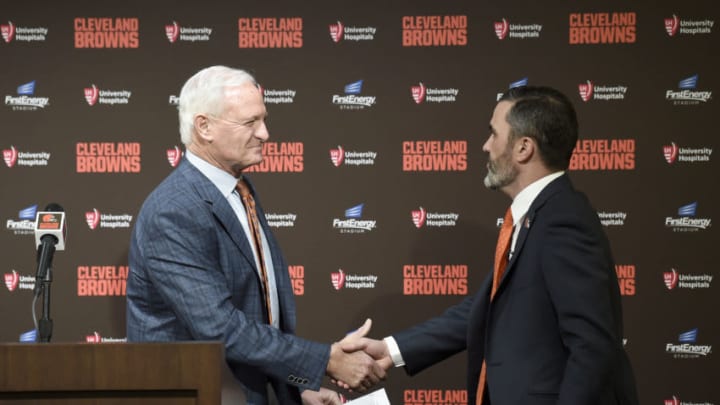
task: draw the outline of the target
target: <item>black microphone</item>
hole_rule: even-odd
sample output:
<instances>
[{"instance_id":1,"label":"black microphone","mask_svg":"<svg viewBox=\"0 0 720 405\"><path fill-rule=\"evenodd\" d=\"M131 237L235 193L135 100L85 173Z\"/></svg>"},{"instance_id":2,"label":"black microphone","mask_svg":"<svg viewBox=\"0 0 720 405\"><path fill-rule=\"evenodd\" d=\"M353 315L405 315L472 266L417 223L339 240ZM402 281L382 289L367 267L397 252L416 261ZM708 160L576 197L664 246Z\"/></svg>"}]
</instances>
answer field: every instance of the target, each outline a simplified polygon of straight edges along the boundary
<instances>
[{"instance_id":1,"label":"black microphone","mask_svg":"<svg viewBox=\"0 0 720 405\"><path fill-rule=\"evenodd\" d=\"M46 206L45 210L37 213L34 231L37 250L37 257L38 265L34 292L35 296L39 296L41 289L41 284L46 277L49 269L51 267L54 254L56 250L65 250L65 244L66 226L64 209L59 205L55 203L51 203Z\"/></svg>"}]
</instances>

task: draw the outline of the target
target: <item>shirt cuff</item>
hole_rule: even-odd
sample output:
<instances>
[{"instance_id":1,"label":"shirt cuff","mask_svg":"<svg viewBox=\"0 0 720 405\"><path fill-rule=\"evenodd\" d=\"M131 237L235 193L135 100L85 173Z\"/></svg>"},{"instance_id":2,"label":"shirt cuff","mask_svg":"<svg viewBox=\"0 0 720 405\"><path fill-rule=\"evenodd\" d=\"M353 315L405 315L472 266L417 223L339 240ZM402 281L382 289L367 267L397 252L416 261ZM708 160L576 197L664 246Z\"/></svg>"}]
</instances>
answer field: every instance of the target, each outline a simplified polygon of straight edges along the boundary
<instances>
[{"instance_id":1,"label":"shirt cuff","mask_svg":"<svg viewBox=\"0 0 720 405\"><path fill-rule=\"evenodd\" d=\"M392 336L384 337L384 341L387 345L388 351L393 362L395 367L401 367L405 365L403 358L398 345L394 338Z\"/></svg>"}]
</instances>

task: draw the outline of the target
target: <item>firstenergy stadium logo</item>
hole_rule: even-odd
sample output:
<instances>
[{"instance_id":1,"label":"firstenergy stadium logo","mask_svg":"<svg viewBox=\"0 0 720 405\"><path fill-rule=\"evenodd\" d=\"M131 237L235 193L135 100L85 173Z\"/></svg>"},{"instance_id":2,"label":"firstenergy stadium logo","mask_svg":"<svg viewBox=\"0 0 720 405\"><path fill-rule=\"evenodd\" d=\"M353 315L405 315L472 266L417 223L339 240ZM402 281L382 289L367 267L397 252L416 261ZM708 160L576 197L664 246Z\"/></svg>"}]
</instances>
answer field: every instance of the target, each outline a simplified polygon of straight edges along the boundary
<instances>
[{"instance_id":1,"label":"firstenergy stadium logo","mask_svg":"<svg viewBox=\"0 0 720 405\"><path fill-rule=\"evenodd\" d=\"M85 342L88 343L98 344L101 343L122 343L127 341L127 338L104 337L98 332L95 331L91 334L85 336Z\"/></svg>"},{"instance_id":2,"label":"firstenergy stadium logo","mask_svg":"<svg viewBox=\"0 0 720 405\"><path fill-rule=\"evenodd\" d=\"M615 270L619 285L620 294L623 296L636 296L636 265L624 264L626 265L615 265Z\"/></svg>"},{"instance_id":3,"label":"firstenergy stadium logo","mask_svg":"<svg viewBox=\"0 0 720 405\"><path fill-rule=\"evenodd\" d=\"M703 147L678 147L678 145L671 141L671 145L667 145L663 146L663 155L667 163L671 165L678 161L680 162L693 163L702 163L709 162L713 151L713 148Z\"/></svg>"},{"instance_id":4,"label":"firstenergy stadium logo","mask_svg":"<svg viewBox=\"0 0 720 405\"><path fill-rule=\"evenodd\" d=\"M375 229L377 225L377 220L362 219L362 215L364 207L364 203L362 203L345 210L345 219L339 219L337 218L333 219L333 228L338 230L341 233L353 233L351 234L366 233Z\"/></svg>"},{"instance_id":5,"label":"firstenergy stadium logo","mask_svg":"<svg viewBox=\"0 0 720 405\"><path fill-rule=\"evenodd\" d=\"M635 12L613 12L611 13L571 13L569 16L569 43L573 45L582 44L603 44L636 43L636 32L637 16Z\"/></svg>"},{"instance_id":6,"label":"firstenergy stadium logo","mask_svg":"<svg viewBox=\"0 0 720 405\"><path fill-rule=\"evenodd\" d=\"M342 146L338 145L337 149L330 149L329 153L331 162L335 167L339 167L343 165L350 166L371 166L375 164L375 160L377 156L377 152L371 151L359 151L345 150Z\"/></svg>"},{"instance_id":7,"label":"firstenergy stadium logo","mask_svg":"<svg viewBox=\"0 0 720 405\"><path fill-rule=\"evenodd\" d=\"M433 171L437 172L448 171L467 171L467 141L463 140L448 141L432 140L425 141L403 141L402 146L403 158L402 167L403 171Z\"/></svg>"},{"instance_id":8,"label":"firstenergy stadium logo","mask_svg":"<svg viewBox=\"0 0 720 405\"><path fill-rule=\"evenodd\" d=\"M619 211L596 211L602 225L606 227L617 226L624 226L627 216L627 212Z\"/></svg>"},{"instance_id":9,"label":"firstenergy stadium logo","mask_svg":"<svg viewBox=\"0 0 720 405\"><path fill-rule=\"evenodd\" d=\"M468 267L466 264L408 264L403 266L403 295L467 295Z\"/></svg>"},{"instance_id":10,"label":"firstenergy stadium logo","mask_svg":"<svg viewBox=\"0 0 720 405\"><path fill-rule=\"evenodd\" d=\"M292 89L267 89L261 86L259 86L260 93L263 95L263 99L265 104L293 104L296 93L296 90Z\"/></svg>"},{"instance_id":11,"label":"firstenergy stadium logo","mask_svg":"<svg viewBox=\"0 0 720 405\"><path fill-rule=\"evenodd\" d=\"M331 272L331 284L335 290L350 289L374 289L378 280L378 276L373 274L367 274L363 275L357 274L347 273L342 269L338 269L338 272Z\"/></svg>"},{"instance_id":12,"label":"firstenergy stadium logo","mask_svg":"<svg viewBox=\"0 0 720 405\"><path fill-rule=\"evenodd\" d=\"M171 167L177 167L177 166L180 162L183 156L183 153L181 149L176 145L172 148L170 148L166 150L166 156L167 160Z\"/></svg>"},{"instance_id":13,"label":"firstenergy stadium logo","mask_svg":"<svg viewBox=\"0 0 720 405\"><path fill-rule=\"evenodd\" d=\"M78 142L76 145L76 169L77 173L140 173L141 169L141 144L137 142Z\"/></svg>"},{"instance_id":14,"label":"firstenergy stadium logo","mask_svg":"<svg viewBox=\"0 0 720 405\"><path fill-rule=\"evenodd\" d=\"M578 140L572 154L568 170L606 171L621 170L635 170L635 152L636 144L635 139L585 139Z\"/></svg>"},{"instance_id":15,"label":"firstenergy stadium logo","mask_svg":"<svg viewBox=\"0 0 720 405\"><path fill-rule=\"evenodd\" d=\"M17 96L7 95L5 97L5 105L9 107L14 111L35 111L39 109L43 109L49 105L49 97L40 97L34 96L35 92L36 81L33 81L23 84L17 87Z\"/></svg>"},{"instance_id":16,"label":"firstenergy stadium logo","mask_svg":"<svg viewBox=\"0 0 720 405\"><path fill-rule=\"evenodd\" d=\"M411 216L412 222L416 228L429 227L453 227L457 225L459 214L452 212L443 213L435 212L429 212L421 206L418 210L411 210Z\"/></svg>"},{"instance_id":17,"label":"firstenergy stadium logo","mask_svg":"<svg viewBox=\"0 0 720 405\"><path fill-rule=\"evenodd\" d=\"M504 18L501 19L503 20L494 22L493 28L496 35L499 40L503 40L507 38L524 40L525 39L538 39L542 30L542 25L534 23L532 24L516 24L510 23Z\"/></svg>"},{"instance_id":18,"label":"firstenergy stadium logo","mask_svg":"<svg viewBox=\"0 0 720 405\"><path fill-rule=\"evenodd\" d=\"M343 24L340 20L336 22L338 23L329 25L329 33L331 38L334 43L338 43L344 40L356 42L363 41L370 41L374 40L377 29L376 27L368 26L362 27Z\"/></svg>"},{"instance_id":19,"label":"firstenergy stadium logo","mask_svg":"<svg viewBox=\"0 0 720 405\"><path fill-rule=\"evenodd\" d=\"M688 289L692 290L697 289L709 289L714 276L710 274L687 274L679 273L675 268L671 268L670 271L663 273L663 280L665 285L668 290L683 289Z\"/></svg>"},{"instance_id":20,"label":"firstenergy stadium logo","mask_svg":"<svg viewBox=\"0 0 720 405\"><path fill-rule=\"evenodd\" d=\"M34 229L36 216L38 208L37 204L21 209L18 213L18 220L8 219L6 221L6 229L10 231L15 235L34 235Z\"/></svg>"},{"instance_id":21,"label":"firstenergy stadium logo","mask_svg":"<svg viewBox=\"0 0 720 405\"><path fill-rule=\"evenodd\" d=\"M624 100L627 93L628 87L621 85L597 85L589 80L584 83L579 84L578 88L581 99L585 102L592 100L615 101L620 100Z\"/></svg>"},{"instance_id":22,"label":"firstenergy stadium logo","mask_svg":"<svg viewBox=\"0 0 720 405\"><path fill-rule=\"evenodd\" d=\"M262 18L249 18L243 17L238 19L238 48L301 48L303 45L303 19L299 17L281 18L274 17Z\"/></svg>"},{"instance_id":23,"label":"firstenergy stadium logo","mask_svg":"<svg viewBox=\"0 0 720 405\"><path fill-rule=\"evenodd\" d=\"M347 84L344 88L345 95L332 95L332 103L336 105L341 109L348 110L361 110L372 107L376 102L376 96L361 96L363 80L359 80L355 82Z\"/></svg>"},{"instance_id":24,"label":"firstenergy stadium logo","mask_svg":"<svg viewBox=\"0 0 720 405\"><path fill-rule=\"evenodd\" d=\"M679 91L669 90L666 91L666 100L672 101L673 105L696 105L708 102L712 97L712 92L705 90L695 90L697 87L699 75L696 75L680 80L678 84Z\"/></svg>"},{"instance_id":25,"label":"firstenergy stadium logo","mask_svg":"<svg viewBox=\"0 0 720 405\"><path fill-rule=\"evenodd\" d=\"M15 147L11 145L10 149L3 149L3 158L7 167L12 168L16 166L23 167L48 166L51 155L49 152L41 151L43 152L28 152L18 151Z\"/></svg>"},{"instance_id":26,"label":"firstenergy stadium logo","mask_svg":"<svg viewBox=\"0 0 720 405\"><path fill-rule=\"evenodd\" d=\"M89 87L84 88L84 93L85 99L89 106L93 106L97 104L115 105L118 104L128 104L131 96L132 92L128 90L100 90L94 83Z\"/></svg>"},{"instance_id":27,"label":"firstenergy stadium logo","mask_svg":"<svg viewBox=\"0 0 720 405\"><path fill-rule=\"evenodd\" d=\"M701 230L705 230L711 226L711 218L695 218L698 204L697 201L680 207L677 213L679 217L665 217L665 226L676 232L697 232Z\"/></svg>"},{"instance_id":28,"label":"firstenergy stadium logo","mask_svg":"<svg viewBox=\"0 0 720 405\"><path fill-rule=\"evenodd\" d=\"M452 46L467 46L468 20L466 15L431 15L427 16L402 16L402 47L429 47Z\"/></svg>"},{"instance_id":29,"label":"firstenergy stadium logo","mask_svg":"<svg viewBox=\"0 0 720 405\"><path fill-rule=\"evenodd\" d=\"M427 404L438 405L467 405L468 401L467 390L428 389L405 389L403 395L404 405L423 405Z\"/></svg>"},{"instance_id":30,"label":"firstenergy stadium logo","mask_svg":"<svg viewBox=\"0 0 720 405\"><path fill-rule=\"evenodd\" d=\"M75 48L139 48L139 19L135 17L133 18L107 18L79 17L74 19L74 42Z\"/></svg>"},{"instance_id":31,"label":"firstenergy stadium logo","mask_svg":"<svg viewBox=\"0 0 720 405\"><path fill-rule=\"evenodd\" d=\"M9 20L7 24L0 24L0 32L4 41L8 44L14 40L21 42L45 42L48 32L48 27L31 27L17 26Z\"/></svg>"},{"instance_id":32,"label":"firstenergy stadium logo","mask_svg":"<svg viewBox=\"0 0 720 405\"><path fill-rule=\"evenodd\" d=\"M168 105L176 107L179 105L179 96L170 94L168 100Z\"/></svg>"},{"instance_id":33,"label":"firstenergy stadium logo","mask_svg":"<svg viewBox=\"0 0 720 405\"><path fill-rule=\"evenodd\" d=\"M180 26L175 20L170 24L165 25L165 31L166 37L171 44L176 43L178 40L182 42L205 42L209 41L213 30L209 27L188 27Z\"/></svg>"},{"instance_id":34,"label":"firstenergy stadium logo","mask_svg":"<svg viewBox=\"0 0 720 405\"><path fill-rule=\"evenodd\" d=\"M251 166L244 170L246 172L268 172L281 173L285 172L292 173L304 172L304 142L267 142L263 144L262 152L263 158L261 163Z\"/></svg>"},{"instance_id":35,"label":"firstenergy stadium logo","mask_svg":"<svg viewBox=\"0 0 720 405\"><path fill-rule=\"evenodd\" d=\"M682 19L673 13L672 17L663 19L666 32L671 38L677 35L677 34L686 35L711 34L714 25L714 21L709 19L699 20Z\"/></svg>"},{"instance_id":36,"label":"firstenergy stadium logo","mask_svg":"<svg viewBox=\"0 0 720 405\"><path fill-rule=\"evenodd\" d=\"M411 95L416 104L431 103L454 103L460 90L456 88L443 88L427 87L421 82L416 86L411 86Z\"/></svg>"},{"instance_id":37,"label":"firstenergy stadium logo","mask_svg":"<svg viewBox=\"0 0 720 405\"><path fill-rule=\"evenodd\" d=\"M696 345L698 334L698 328L695 328L679 334L678 339L679 344L669 343L666 344L666 353L673 355L673 358L680 359L694 359L707 356L712 353L712 345Z\"/></svg>"},{"instance_id":38,"label":"firstenergy stadium logo","mask_svg":"<svg viewBox=\"0 0 720 405\"><path fill-rule=\"evenodd\" d=\"M288 270L292 286L293 292L295 296L300 296L304 295L304 287L305 273L305 269L303 265L289 265Z\"/></svg>"},{"instance_id":39,"label":"firstenergy stadium logo","mask_svg":"<svg viewBox=\"0 0 720 405\"><path fill-rule=\"evenodd\" d=\"M518 87L527 86L529 83L529 79L528 77L524 77L509 84L508 89L512 89ZM498 101L503 97L504 93L502 92L498 92L496 97L496 101Z\"/></svg>"},{"instance_id":40,"label":"firstenergy stadium logo","mask_svg":"<svg viewBox=\"0 0 720 405\"><path fill-rule=\"evenodd\" d=\"M91 230L95 230L99 228L108 228L112 229L121 228L130 228L133 216L129 214L110 214L102 213L93 207L92 211L85 212L85 217L86 223Z\"/></svg>"},{"instance_id":41,"label":"firstenergy stadium logo","mask_svg":"<svg viewBox=\"0 0 720 405\"><path fill-rule=\"evenodd\" d=\"M265 215L268 225L273 228L291 228L295 226L295 222L297 218L297 214L293 213L278 213L267 212Z\"/></svg>"},{"instance_id":42,"label":"firstenergy stadium logo","mask_svg":"<svg viewBox=\"0 0 720 405\"><path fill-rule=\"evenodd\" d=\"M4 279L5 285L9 292L14 292L18 290L28 290L32 291L35 287L36 277L33 275L25 275L21 274L13 268L10 273L4 273Z\"/></svg>"},{"instance_id":43,"label":"firstenergy stadium logo","mask_svg":"<svg viewBox=\"0 0 720 405\"><path fill-rule=\"evenodd\" d=\"M129 266L120 266L105 265L101 266L77 266L77 292L78 296L125 296L127 279L129 270Z\"/></svg>"}]
</instances>

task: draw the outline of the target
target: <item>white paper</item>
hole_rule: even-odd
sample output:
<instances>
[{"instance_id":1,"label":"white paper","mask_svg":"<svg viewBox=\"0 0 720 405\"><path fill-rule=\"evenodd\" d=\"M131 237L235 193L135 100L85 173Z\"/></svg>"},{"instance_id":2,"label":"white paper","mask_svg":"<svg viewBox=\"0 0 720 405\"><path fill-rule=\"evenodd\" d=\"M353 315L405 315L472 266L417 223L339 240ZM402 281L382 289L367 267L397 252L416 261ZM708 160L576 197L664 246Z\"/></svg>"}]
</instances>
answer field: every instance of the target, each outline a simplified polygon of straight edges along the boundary
<instances>
[{"instance_id":1,"label":"white paper","mask_svg":"<svg viewBox=\"0 0 720 405\"><path fill-rule=\"evenodd\" d=\"M345 404L352 405L390 405L390 402L388 398L384 388L383 388L370 393L358 398L348 402Z\"/></svg>"}]
</instances>

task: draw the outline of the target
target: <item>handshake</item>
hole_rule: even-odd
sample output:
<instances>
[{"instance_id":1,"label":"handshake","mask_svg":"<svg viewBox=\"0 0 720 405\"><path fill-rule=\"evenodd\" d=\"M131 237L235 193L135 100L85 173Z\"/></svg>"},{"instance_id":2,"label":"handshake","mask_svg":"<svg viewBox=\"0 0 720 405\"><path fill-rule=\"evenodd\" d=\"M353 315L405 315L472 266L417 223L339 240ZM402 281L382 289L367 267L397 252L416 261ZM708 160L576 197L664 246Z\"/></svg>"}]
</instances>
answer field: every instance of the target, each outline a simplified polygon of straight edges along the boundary
<instances>
[{"instance_id":1,"label":"handshake","mask_svg":"<svg viewBox=\"0 0 720 405\"><path fill-rule=\"evenodd\" d=\"M372 322L368 318L360 328L344 337L341 341L332 343L330 357L327 367L327 373L338 386L347 390L355 390L361 392L365 392L381 381L385 379L387 370L394 365L386 344L383 340L377 340L364 337L369 333Z\"/></svg>"}]
</instances>

